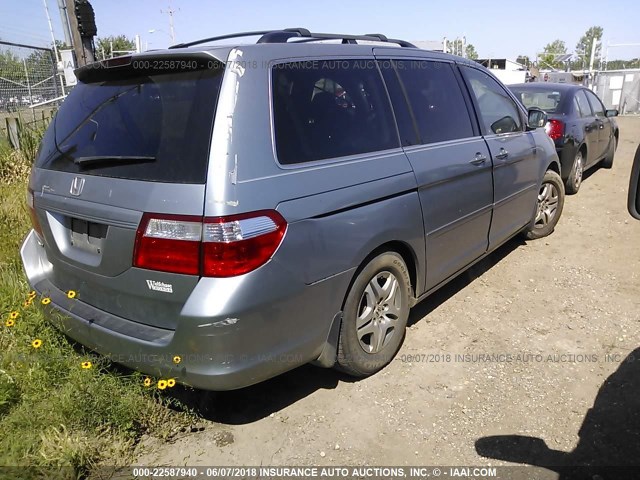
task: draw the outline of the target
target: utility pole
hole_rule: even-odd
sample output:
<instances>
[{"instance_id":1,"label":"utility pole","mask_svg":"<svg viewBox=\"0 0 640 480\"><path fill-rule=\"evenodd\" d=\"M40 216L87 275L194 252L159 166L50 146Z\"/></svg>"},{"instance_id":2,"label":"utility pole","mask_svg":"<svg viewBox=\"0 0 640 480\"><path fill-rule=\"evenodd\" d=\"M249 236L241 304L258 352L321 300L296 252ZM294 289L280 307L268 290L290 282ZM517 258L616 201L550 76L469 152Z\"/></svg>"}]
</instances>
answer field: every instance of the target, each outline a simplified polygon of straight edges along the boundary
<instances>
[{"instance_id":1,"label":"utility pole","mask_svg":"<svg viewBox=\"0 0 640 480\"><path fill-rule=\"evenodd\" d=\"M58 72L58 62L62 62L62 56L59 54L54 33L53 32L52 24L48 9L47 0L43 0L45 11L52 40L53 58L54 56L53 72L58 75L58 77L63 95L65 94L64 87L63 74ZM56 84L56 90L57 88L57 82L53 82Z\"/></svg>"},{"instance_id":2,"label":"utility pole","mask_svg":"<svg viewBox=\"0 0 640 480\"><path fill-rule=\"evenodd\" d=\"M135 47L136 53L141 53L142 49L141 38L139 34L136 34L135 37Z\"/></svg>"},{"instance_id":3,"label":"utility pole","mask_svg":"<svg viewBox=\"0 0 640 480\"><path fill-rule=\"evenodd\" d=\"M79 67L95 61L93 46L93 37L97 32L93 15L93 10L88 1L70 0L64 0L66 6L67 12L72 12L68 16L72 38L73 46L76 57L77 63Z\"/></svg>"},{"instance_id":4,"label":"utility pole","mask_svg":"<svg viewBox=\"0 0 640 480\"><path fill-rule=\"evenodd\" d=\"M175 45L176 41L173 18L174 13L176 13L176 10L173 10L170 3L169 4L169 8L165 11L161 10L161 13L167 13L169 16L170 34L173 44L174 42Z\"/></svg>"},{"instance_id":5,"label":"utility pole","mask_svg":"<svg viewBox=\"0 0 640 480\"><path fill-rule=\"evenodd\" d=\"M44 7L48 23L50 33L52 40L52 47L54 51L56 58L56 62L60 61L60 56L59 58L55 37L53 31L51 19L49 13L47 2L47 0L43 0Z\"/></svg>"},{"instance_id":6,"label":"utility pole","mask_svg":"<svg viewBox=\"0 0 640 480\"><path fill-rule=\"evenodd\" d=\"M72 45L72 38L69 26L69 21L67 9L65 4L65 0L58 0L58 6L60 14L63 32L64 33L65 43L68 47Z\"/></svg>"},{"instance_id":7,"label":"utility pole","mask_svg":"<svg viewBox=\"0 0 640 480\"><path fill-rule=\"evenodd\" d=\"M590 88L593 90L595 83L594 63L595 59L597 40L594 38L592 42L592 46L591 51L589 68L591 80L590 84L591 82Z\"/></svg>"}]
</instances>

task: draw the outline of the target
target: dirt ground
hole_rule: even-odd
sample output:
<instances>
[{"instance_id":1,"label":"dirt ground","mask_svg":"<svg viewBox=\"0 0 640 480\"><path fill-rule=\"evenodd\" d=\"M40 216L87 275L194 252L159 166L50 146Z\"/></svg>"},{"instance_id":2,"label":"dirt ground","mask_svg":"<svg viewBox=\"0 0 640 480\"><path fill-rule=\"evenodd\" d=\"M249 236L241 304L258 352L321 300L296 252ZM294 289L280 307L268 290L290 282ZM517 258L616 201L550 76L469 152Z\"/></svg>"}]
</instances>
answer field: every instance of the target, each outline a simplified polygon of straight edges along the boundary
<instances>
[{"instance_id":1,"label":"dirt ground","mask_svg":"<svg viewBox=\"0 0 640 480\"><path fill-rule=\"evenodd\" d=\"M240 391L216 393L198 392L187 400L201 412L204 431L180 433L172 443L146 439L140 444L137 465L468 465L511 465L507 460L529 464L597 462L607 464L640 463L640 251L640 222L632 219L625 208L631 162L640 137L640 118L618 118L621 138L612 171L597 168L589 172L578 195L567 197L561 221L552 236L535 242L512 241L413 309L406 339L396 359L387 368L372 377L357 382L334 371L306 366L267 382ZM541 468L537 477L556 478ZM533 437L530 441L519 440L513 435ZM487 439L496 435L508 436L502 439Z\"/></svg>"}]
</instances>

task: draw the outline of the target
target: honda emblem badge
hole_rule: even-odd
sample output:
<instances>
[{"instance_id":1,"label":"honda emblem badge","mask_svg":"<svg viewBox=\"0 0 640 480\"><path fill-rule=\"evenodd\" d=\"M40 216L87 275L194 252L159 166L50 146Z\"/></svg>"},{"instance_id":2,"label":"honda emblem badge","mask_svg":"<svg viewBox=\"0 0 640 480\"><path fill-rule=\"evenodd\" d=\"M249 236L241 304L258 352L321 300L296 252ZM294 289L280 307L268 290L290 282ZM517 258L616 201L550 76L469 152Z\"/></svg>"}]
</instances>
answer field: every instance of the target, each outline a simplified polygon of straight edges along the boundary
<instances>
[{"instance_id":1,"label":"honda emblem badge","mask_svg":"<svg viewBox=\"0 0 640 480\"><path fill-rule=\"evenodd\" d=\"M74 196L80 196L82 192L85 181L85 179L80 177L75 177L71 183L70 194Z\"/></svg>"}]
</instances>

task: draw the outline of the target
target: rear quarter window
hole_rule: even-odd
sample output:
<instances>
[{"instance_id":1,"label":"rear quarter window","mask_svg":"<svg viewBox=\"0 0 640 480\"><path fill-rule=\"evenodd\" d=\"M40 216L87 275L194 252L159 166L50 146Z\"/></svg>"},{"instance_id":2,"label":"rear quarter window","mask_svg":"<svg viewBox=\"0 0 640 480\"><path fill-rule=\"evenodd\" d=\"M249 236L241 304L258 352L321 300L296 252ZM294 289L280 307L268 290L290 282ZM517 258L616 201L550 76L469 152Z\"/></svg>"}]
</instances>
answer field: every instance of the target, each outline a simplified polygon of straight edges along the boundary
<instances>
[{"instance_id":1,"label":"rear quarter window","mask_svg":"<svg viewBox=\"0 0 640 480\"><path fill-rule=\"evenodd\" d=\"M294 164L384 150L400 146L388 99L380 74L373 59L351 60L321 60L287 63L275 65L272 72L273 107L275 142L278 159L281 164Z\"/></svg>"},{"instance_id":2,"label":"rear quarter window","mask_svg":"<svg viewBox=\"0 0 640 480\"><path fill-rule=\"evenodd\" d=\"M178 183L205 183L212 126L223 70L221 63L216 67L193 71L147 74L137 76L129 74L124 78L86 83L80 82L71 92L59 110L53 123L54 135L45 136L45 142L55 142L54 148L44 144L36 165L41 168L59 171L139 180ZM94 161L81 162L88 158Z\"/></svg>"}]
</instances>

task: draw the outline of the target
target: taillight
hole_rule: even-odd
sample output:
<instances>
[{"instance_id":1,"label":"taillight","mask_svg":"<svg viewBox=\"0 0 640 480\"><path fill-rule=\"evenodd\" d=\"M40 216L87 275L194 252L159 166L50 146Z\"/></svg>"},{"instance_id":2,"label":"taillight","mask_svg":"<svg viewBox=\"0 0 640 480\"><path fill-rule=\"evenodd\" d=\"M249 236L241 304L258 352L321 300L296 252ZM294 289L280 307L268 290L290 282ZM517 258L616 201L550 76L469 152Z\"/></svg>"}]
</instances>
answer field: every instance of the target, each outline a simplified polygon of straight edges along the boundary
<instances>
[{"instance_id":1,"label":"taillight","mask_svg":"<svg viewBox=\"0 0 640 480\"><path fill-rule=\"evenodd\" d=\"M286 221L275 211L260 211L253 213L223 217L207 218L187 216L144 214L137 232L133 263L135 267L174 273L218 277L230 277L250 272L267 262L278 248L286 230Z\"/></svg>"},{"instance_id":2,"label":"taillight","mask_svg":"<svg viewBox=\"0 0 640 480\"><path fill-rule=\"evenodd\" d=\"M202 230L202 218L189 216L161 215L144 214L137 232L133 263L135 267L181 274L198 275L200 270L200 249Z\"/></svg>"},{"instance_id":3,"label":"taillight","mask_svg":"<svg viewBox=\"0 0 640 480\"><path fill-rule=\"evenodd\" d=\"M33 191L29 188L26 195L26 201L33 228L38 235L42 239L43 237L42 228L38 219L35 211L34 200L34 195Z\"/></svg>"},{"instance_id":4,"label":"taillight","mask_svg":"<svg viewBox=\"0 0 640 480\"><path fill-rule=\"evenodd\" d=\"M212 218L205 218L203 234L203 276L228 277L244 274L258 268L269 260L280 244L286 229L286 222L282 216L275 211L262 211L249 214Z\"/></svg>"},{"instance_id":5,"label":"taillight","mask_svg":"<svg viewBox=\"0 0 640 480\"><path fill-rule=\"evenodd\" d=\"M545 131L550 138L554 140L558 140L564 136L564 123L559 120L552 119L548 121L545 127Z\"/></svg>"}]
</instances>

